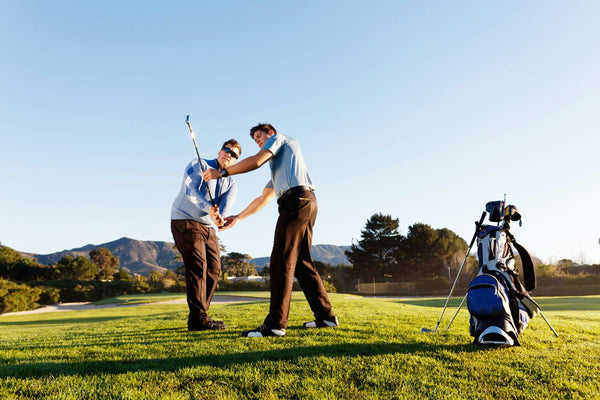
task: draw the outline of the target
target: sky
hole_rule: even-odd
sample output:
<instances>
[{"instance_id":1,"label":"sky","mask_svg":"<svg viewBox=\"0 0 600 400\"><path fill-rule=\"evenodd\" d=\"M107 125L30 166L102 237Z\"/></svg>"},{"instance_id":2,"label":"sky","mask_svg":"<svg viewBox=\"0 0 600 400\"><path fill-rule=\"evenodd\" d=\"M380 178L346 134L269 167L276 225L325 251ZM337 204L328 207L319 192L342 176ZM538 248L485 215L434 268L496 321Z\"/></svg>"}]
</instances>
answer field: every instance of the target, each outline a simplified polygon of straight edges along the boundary
<instances>
[{"instance_id":1,"label":"sky","mask_svg":"<svg viewBox=\"0 0 600 400\"><path fill-rule=\"evenodd\" d=\"M180 188L184 168L196 155L184 121L189 113L203 157L214 158L224 141L234 137L242 144L242 156L254 155L259 149L249 136L249 127L267 121L300 143L320 204L312 244L349 245L358 241L367 219L377 212L399 219L399 233L406 234L409 226L417 222L450 229L469 242L487 201L506 199L521 211L523 226L511 229L516 238L531 254L550 264L566 257L583 263L600 263L600 138L600 45L600 2L580 1L353 1L109 1L95 2L22 0L0 2L0 243L23 252L43 254L126 238L173 242L170 230L170 207ZM219 236L226 250L262 257L270 254L278 208L274 202ZM241 212L260 192L271 176L267 164L258 170L234 177L240 189L233 213Z\"/></svg>"}]
</instances>

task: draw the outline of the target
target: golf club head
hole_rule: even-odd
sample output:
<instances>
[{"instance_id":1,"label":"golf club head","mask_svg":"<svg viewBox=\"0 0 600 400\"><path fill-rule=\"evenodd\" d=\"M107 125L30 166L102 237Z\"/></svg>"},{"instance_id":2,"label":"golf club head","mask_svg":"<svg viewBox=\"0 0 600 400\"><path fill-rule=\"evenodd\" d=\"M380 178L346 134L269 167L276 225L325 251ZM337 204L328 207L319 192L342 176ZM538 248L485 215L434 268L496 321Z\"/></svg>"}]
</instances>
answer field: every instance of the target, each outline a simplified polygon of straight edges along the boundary
<instances>
[{"instance_id":1,"label":"golf club head","mask_svg":"<svg viewBox=\"0 0 600 400\"><path fill-rule=\"evenodd\" d=\"M185 119L186 124L189 124L189 115L186 115L186 121Z\"/></svg>"},{"instance_id":2,"label":"golf club head","mask_svg":"<svg viewBox=\"0 0 600 400\"><path fill-rule=\"evenodd\" d=\"M422 328L421 332L424 333L435 333L435 330L431 330L427 328Z\"/></svg>"}]
</instances>

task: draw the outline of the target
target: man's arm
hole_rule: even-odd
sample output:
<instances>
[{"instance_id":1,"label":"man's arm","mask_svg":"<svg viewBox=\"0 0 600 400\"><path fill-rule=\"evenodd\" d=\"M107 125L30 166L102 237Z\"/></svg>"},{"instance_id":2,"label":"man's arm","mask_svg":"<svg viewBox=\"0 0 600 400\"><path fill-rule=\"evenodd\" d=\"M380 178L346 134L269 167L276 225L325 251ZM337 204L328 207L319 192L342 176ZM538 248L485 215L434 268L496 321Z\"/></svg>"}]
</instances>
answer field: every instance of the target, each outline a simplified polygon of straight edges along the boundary
<instances>
[{"instance_id":1,"label":"man's arm","mask_svg":"<svg viewBox=\"0 0 600 400\"><path fill-rule=\"evenodd\" d=\"M225 225L219 229L221 230L228 229L232 227L240 221L259 211L261 209L267 204L268 204L275 194L274 189L270 187L265 187L261 195L253 200L241 213L235 216L230 216L225 218Z\"/></svg>"},{"instance_id":2,"label":"man's arm","mask_svg":"<svg viewBox=\"0 0 600 400\"><path fill-rule=\"evenodd\" d=\"M229 167L227 169L228 174L231 175L241 174L257 169L272 158L273 154L269 150L265 150L261 149L256 155L248 157ZM207 181L221 177L220 171L215 169L207 168L202 175L203 179Z\"/></svg>"}]
</instances>

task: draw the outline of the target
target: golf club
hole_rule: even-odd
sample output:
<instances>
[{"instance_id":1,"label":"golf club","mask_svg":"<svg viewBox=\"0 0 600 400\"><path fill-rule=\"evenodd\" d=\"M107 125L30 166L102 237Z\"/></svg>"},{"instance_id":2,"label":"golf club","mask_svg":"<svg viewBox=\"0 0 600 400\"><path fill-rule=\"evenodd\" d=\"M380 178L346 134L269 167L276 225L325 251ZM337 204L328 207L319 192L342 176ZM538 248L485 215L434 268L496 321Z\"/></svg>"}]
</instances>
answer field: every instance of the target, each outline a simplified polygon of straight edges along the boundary
<instances>
[{"instance_id":1,"label":"golf club","mask_svg":"<svg viewBox=\"0 0 600 400\"><path fill-rule=\"evenodd\" d=\"M195 135L192 127L189 121L189 115L187 115L186 118L185 122L187 125L194 145L198 160L201 171L204 172L204 168L202 164L201 157L200 157L195 138ZM215 206L215 203L209 187L207 182L205 182L206 184L207 191L212 205Z\"/></svg>"},{"instance_id":2,"label":"golf club","mask_svg":"<svg viewBox=\"0 0 600 400\"><path fill-rule=\"evenodd\" d=\"M444 307L435 327L433 330L426 328L422 328L421 332L426 333L435 333L439 326L453 292L459 277L467 259L471 249L474 243L480 228L484 220L486 215L486 211L484 211L481 216L479 222L476 222L476 227L475 232L473 236L458 272L445 303Z\"/></svg>"}]
</instances>

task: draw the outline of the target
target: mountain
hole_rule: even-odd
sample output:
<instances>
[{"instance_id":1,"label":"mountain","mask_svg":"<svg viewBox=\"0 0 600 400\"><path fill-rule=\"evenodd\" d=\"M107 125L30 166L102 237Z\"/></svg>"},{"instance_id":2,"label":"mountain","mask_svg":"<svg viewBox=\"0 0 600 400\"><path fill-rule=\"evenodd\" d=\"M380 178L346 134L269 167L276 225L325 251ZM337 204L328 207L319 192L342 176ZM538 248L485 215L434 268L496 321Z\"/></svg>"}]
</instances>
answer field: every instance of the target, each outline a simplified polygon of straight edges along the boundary
<instances>
[{"instance_id":1,"label":"mountain","mask_svg":"<svg viewBox=\"0 0 600 400\"><path fill-rule=\"evenodd\" d=\"M29 258L36 258L39 263L47 265L58 262L64 255L81 256L88 256L91 250L101 247L109 249L120 261L120 266L132 274L148 275L155 270L161 273L169 269L174 270L183 264L173 242L149 241L141 241L124 237L114 241L98 245L89 244L82 247L43 255L27 253L20 253ZM343 264L348 265L349 263L344 253L351 246L319 245L313 245L312 254L315 260L334 265ZM259 268L269 263L269 257L260 257L252 260Z\"/></svg>"},{"instance_id":2,"label":"mountain","mask_svg":"<svg viewBox=\"0 0 600 400\"><path fill-rule=\"evenodd\" d=\"M179 253L174 247L174 243L155 241L140 241L124 237L114 241L98 245L89 244L83 247L44 255L31 254L42 264L52 264L58 261L66 255L80 256L78 255L88 256L90 251L100 247L104 247L110 250L115 256L119 257L121 267L127 270L131 273L137 274L146 275L155 270L162 273L168 269L174 270L183 263L175 258L180 257Z\"/></svg>"},{"instance_id":3,"label":"mountain","mask_svg":"<svg viewBox=\"0 0 600 400\"><path fill-rule=\"evenodd\" d=\"M351 265L344 252L345 250L350 250L351 246L342 246L322 244L320 245L313 245L311 251L314 260L333 265ZM269 257L260 257L259 258L255 258L251 261L258 267L262 267L269 263Z\"/></svg>"}]
</instances>

